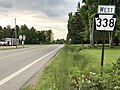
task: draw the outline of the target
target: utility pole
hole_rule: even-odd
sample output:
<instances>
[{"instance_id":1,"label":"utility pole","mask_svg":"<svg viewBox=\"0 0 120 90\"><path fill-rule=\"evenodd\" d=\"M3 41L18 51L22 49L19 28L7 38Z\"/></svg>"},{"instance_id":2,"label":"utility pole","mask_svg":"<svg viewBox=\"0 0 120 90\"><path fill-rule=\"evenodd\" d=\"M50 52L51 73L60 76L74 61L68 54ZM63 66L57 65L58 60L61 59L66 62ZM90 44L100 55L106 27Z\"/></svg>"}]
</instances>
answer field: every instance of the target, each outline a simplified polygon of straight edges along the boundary
<instances>
[{"instance_id":1,"label":"utility pole","mask_svg":"<svg viewBox=\"0 0 120 90\"><path fill-rule=\"evenodd\" d=\"M15 43L17 49L17 35L16 24L16 17L15 20Z\"/></svg>"}]
</instances>

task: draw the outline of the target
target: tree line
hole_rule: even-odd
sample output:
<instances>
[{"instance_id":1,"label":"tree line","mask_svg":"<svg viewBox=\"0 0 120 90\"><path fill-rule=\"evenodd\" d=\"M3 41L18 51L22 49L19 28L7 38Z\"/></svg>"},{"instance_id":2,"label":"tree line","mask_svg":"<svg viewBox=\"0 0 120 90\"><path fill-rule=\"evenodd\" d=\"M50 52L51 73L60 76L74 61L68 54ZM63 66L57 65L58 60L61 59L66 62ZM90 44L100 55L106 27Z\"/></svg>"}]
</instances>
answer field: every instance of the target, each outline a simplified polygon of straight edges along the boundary
<instances>
[{"instance_id":1,"label":"tree line","mask_svg":"<svg viewBox=\"0 0 120 90\"><path fill-rule=\"evenodd\" d=\"M17 24L16 27L17 37L18 39L19 35L25 35L26 37L26 39L25 43L28 44L41 44L39 43L44 44L52 43L53 39L53 33L51 29L50 30L46 30L38 31L33 27L32 27L29 29L26 24L23 25L19 27ZM15 28L11 28L11 27L12 26L8 25L5 27L0 26L0 40L2 40L6 38L15 38Z\"/></svg>"},{"instance_id":2,"label":"tree line","mask_svg":"<svg viewBox=\"0 0 120 90\"><path fill-rule=\"evenodd\" d=\"M72 12L71 11L68 15L69 17L68 21L68 25L67 25L68 27L67 42L71 42L69 43L75 44L82 43L82 44L86 43L90 43L90 47L94 47L96 43L97 45L102 42L102 32L96 31L94 29L94 17L97 12L98 6L99 5L114 5L116 6L115 10L116 9L117 20L116 27L116 31L112 32L106 32L106 38L105 36L106 43L109 43L109 47L113 47L113 45L119 45L120 37L120 0L82 0L82 2L86 5L81 6L80 3L81 2L78 2L77 9L74 13Z\"/></svg>"}]
</instances>

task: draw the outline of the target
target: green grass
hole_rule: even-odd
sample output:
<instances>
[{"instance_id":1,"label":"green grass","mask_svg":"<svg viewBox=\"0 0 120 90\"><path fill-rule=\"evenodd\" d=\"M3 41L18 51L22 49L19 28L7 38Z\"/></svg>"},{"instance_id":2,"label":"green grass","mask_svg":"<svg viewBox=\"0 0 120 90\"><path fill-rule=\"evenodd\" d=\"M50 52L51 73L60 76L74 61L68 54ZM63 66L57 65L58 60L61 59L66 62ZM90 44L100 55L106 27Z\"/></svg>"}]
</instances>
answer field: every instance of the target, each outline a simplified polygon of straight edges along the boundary
<instances>
[{"instance_id":1,"label":"green grass","mask_svg":"<svg viewBox=\"0 0 120 90\"><path fill-rule=\"evenodd\" d=\"M90 72L99 73L100 73L100 69L101 53L101 48L89 49L82 49L84 48L80 45L68 45L64 47L54 59L51 63L51 64L46 67L44 71L42 77L41 75L38 81L35 86L29 85L31 86L27 86L22 90L69 90L67 89L73 90L77 90L77 85L76 87L77 80L80 83L84 82L82 80L89 77ZM113 62L116 62L119 57L120 57L119 53L120 51L120 47L111 48L107 48L106 46L105 51L105 60L104 67L106 68L110 68ZM81 79L82 77L83 79Z\"/></svg>"},{"instance_id":2,"label":"green grass","mask_svg":"<svg viewBox=\"0 0 120 90\"><path fill-rule=\"evenodd\" d=\"M116 47L112 48L105 47L104 56L105 54L104 61L104 65L108 65L109 64L110 65L115 62L117 61L117 60L120 56L120 46L114 46ZM101 50L101 48L95 48L93 49L85 49L80 52L83 54L85 54L90 56L95 59L98 63L99 65L101 61L102 48Z\"/></svg>"}]
</instances>

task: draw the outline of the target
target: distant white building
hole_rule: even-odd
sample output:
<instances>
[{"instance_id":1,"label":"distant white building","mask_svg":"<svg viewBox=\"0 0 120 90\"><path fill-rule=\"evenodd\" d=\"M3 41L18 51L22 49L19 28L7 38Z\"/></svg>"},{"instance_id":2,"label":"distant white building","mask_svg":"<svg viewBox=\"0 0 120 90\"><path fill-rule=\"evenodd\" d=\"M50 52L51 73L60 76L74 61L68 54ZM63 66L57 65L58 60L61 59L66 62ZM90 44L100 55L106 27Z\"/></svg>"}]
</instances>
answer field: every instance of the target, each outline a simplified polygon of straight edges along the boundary
<instances>
[{"instance_id":1,"label":"distant white building","mask_svg":"<svg viewBox=\"0 0 120 90\"><path fill-rule=\"evenodd\" d=\"M13 38L6 38L4 39L6 43L6 45L8 45L12 46L19 45L19 39Z\"/></svg>"}]
</instances>

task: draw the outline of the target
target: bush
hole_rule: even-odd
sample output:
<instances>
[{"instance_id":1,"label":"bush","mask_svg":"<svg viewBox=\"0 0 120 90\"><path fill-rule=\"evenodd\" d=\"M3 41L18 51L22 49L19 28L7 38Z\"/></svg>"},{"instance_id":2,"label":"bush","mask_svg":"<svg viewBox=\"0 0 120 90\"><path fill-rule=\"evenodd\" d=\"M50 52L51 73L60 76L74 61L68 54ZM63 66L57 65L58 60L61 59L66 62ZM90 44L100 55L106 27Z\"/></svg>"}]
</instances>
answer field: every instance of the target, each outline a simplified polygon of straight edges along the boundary
<instances>
[{"instance_id":1,"label":"bush","mask_svg":"<svg viewBox=\"0 0 120 90\"><path fill-rule=\"evenodd\" d=\"M88 90L120 90L120 57L117 61L117 63L113 64L113 68L110 70L107 71L109 72L105 72L103 71L101 76L101 74L97 74L90 72L89 76L84 78L84 82L81 83L81 88L80 86L81 90L83 89L84 90L90 89Z\"/></svg>"}]
</instances>

